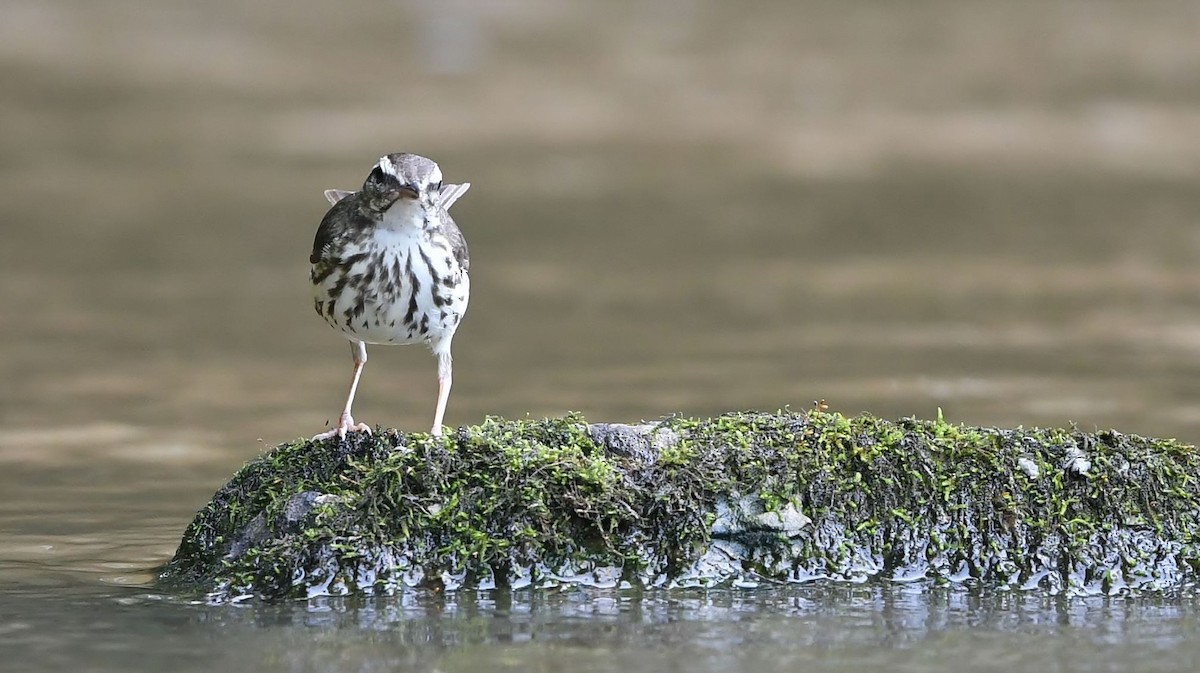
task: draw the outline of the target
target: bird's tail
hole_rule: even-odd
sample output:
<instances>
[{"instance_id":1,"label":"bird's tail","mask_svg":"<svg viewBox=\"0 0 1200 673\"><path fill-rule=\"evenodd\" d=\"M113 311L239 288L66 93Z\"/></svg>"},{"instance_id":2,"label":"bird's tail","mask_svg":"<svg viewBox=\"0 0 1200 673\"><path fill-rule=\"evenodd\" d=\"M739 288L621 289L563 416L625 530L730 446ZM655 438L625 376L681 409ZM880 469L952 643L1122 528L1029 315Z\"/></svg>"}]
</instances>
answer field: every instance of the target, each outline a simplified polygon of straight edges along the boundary
<instances>
[{"instance_id":1,"label":"bird's tail","mask_svg":"<svg viewBox=\"0 0 1200 673\"><path fill-rule=\"evenodd\" d=\"M461 184L444 184L441 189L440 194L440 198L441 206L447 210L469 189L471 183L463 183Z\"/></svg>"}]
</instances>

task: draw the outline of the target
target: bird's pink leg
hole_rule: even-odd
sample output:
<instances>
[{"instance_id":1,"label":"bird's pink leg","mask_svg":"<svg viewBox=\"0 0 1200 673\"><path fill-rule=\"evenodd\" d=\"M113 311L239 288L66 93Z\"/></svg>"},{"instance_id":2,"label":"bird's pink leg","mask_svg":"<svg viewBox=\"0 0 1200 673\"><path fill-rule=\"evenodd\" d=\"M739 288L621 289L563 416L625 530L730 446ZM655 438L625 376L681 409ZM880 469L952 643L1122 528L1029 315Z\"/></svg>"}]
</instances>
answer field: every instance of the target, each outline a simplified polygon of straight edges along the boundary
<instances>
[{"instance_id":1,"label":"bird's pink leg","mask_svg":"<svg viewBox=\"0 0 1200 673\"><path fill-rule=\"evenodd\" d=\"M441 437L443 418L452 384L452 360L449 348L449 343L447 340L444 344L444 352L440 347L436 352L438 363L438 395L431 435L435 437Z\"/></svg>"},{"instance_id":2,"label":"bird's pink leg","mask_svg":"<svg viewBox=\"0 0 1200 673\"><path fill-rule=\"evenodd\" d=\"M328 431L312 436L312 441L328 439L333 437L344 438L348 432L361 431L371 434L370 427L362 423L355 424L351 414L351 410L359 381L367 359L365 343L360 341L353 341L351 344L354 372L345 407L338 425Z\"/></svg>"}]
</instances>

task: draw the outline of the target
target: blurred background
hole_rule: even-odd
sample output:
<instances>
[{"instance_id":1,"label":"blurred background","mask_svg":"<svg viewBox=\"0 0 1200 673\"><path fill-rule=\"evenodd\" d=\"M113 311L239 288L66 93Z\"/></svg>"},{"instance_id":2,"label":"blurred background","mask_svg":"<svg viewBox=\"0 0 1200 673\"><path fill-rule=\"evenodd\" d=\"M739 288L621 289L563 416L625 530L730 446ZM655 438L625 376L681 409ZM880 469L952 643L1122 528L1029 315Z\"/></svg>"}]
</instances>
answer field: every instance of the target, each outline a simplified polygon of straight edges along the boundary
<instances>
[{"instance_id":1,"label":"blurred background","mask_svg":"<svg viewBox=\"0 0 1200 673\"><path fill-rule=\"evenodd\" d=\"M455 211L473 250L474 297L458 338L450 424L476 423L486 414L542 416L576 409L604 421L807 404L821 397L843 412L947 417L970 423L1104 426L1192 438L1200 425L1200 227L1200 40L1200 5L1166 2L1158 13L1124 2L867 3L835 8L822 3L638 0L568 4L538 0L365 3L6 1L0 10L0 185L5 233L0 273L3 436L31 439L147 430L149 439L192 433L206 448L233 451L313 433L338 415L350 367L347 344L311 312L306 262L328 187L355 188L380 153L409 149L440 160L449 179L475 184ZM434 358L418 348L372 348L357 411L369 423L423 429L434 403Z\"/></svg>"},{"instance_id":2,"label":"blurred background","mask_svg":"<svg viewBox=\"0 0 1200 673\"><path fill-rule=\"evenodd\" d=\"M968 424L1104 427L1195 442L1200 432L1200 4L1188 1L830 3L692 0L362 2L5 0L0 6L0 374L0 564L38 578L85 575L122 583L169 556L191 514L239 464L280 441L317 433L338 416L350 372L349 348L310 308L307 259L329 187L355 188L385 151L411 150L439 160L448 180L475 185L454 210L471 246L473 295L454 345L455 383L446 423L478 423L486 414L544 416L577 409L593 420L626 421L747 409L805 408L818 398L846 414L944 416ZM358 421L425 430L436 391L434 360L423 347L373 348L355 409Z\"/></svg>"}]
</instances>

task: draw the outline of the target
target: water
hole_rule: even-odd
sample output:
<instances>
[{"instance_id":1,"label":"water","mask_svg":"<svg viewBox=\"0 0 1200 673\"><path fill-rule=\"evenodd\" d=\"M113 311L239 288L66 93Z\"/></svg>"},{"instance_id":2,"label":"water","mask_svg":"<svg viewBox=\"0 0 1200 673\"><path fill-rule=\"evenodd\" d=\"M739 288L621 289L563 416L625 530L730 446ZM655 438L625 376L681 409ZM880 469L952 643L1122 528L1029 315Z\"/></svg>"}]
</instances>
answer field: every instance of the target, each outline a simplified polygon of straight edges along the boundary
<instances>
[{"instance_id":1,"label":"water","mask_svg":"<svg viewBox=\"0 0 1200 673\"><path fill-rule=\"evenodd\" d=\"M812 587L796 589L629 597L611 593L522 595L490 594L379 601L315 600L303 605L222 608L174 604L150 597L107 595L42 600L65 615L52 624L24 616L14 619L1 607L10 627L2 637L20 642L9 650L16 658L43 663L47 669L75 670L82 659L90 670L121 670L135 660L141 670L443 670L544 670L853 671L875 668L906 671L946 670L1003 671L1026 668L1048 671L1193 670L1196 655L1178 651L1179 638L1197 628L1194 612L1162 600L1068 601L1025 595L994 596L920 591L903 587ZM60 637L38 636L39 629L88 635L65 651Z\"/></svg>"},{"instance_id":2,"label":"water","mask_svg":"<svg viewBox=\"0 0 1200 673\"><path fill-rule=\"evenodd\" d=\"M797 670L1195 670L1197 603L1168 596L1062 600L1033 594L941 593L916 586L810 586L710 593L413 596L388 602L205 606L156 595L149 583L195 511L241 463L283 440L316 432L339 412L350 364L347 346L310 311L305 262L328 187L353 187L379 153L403 148L435 156L450 179L475 183L454 211L472 246L473 301L455 344L456 376L447 423L474 423L487 414L544 416L578 409L597 422L808 404L821 397L839 412L946 417L972 424L1104 427L1192 441L1200 435L1200 145L1199 14L1192 3L861 4L851 8L763 1L748 7L689 0L588 3L426 4L158 3L9 0L0 7L0 377L0 670L330 670ZM413 347L372 350L355 413L361 421L421 429L428 424L436 392L433 357Z\"/></svg>"}]
</instances>

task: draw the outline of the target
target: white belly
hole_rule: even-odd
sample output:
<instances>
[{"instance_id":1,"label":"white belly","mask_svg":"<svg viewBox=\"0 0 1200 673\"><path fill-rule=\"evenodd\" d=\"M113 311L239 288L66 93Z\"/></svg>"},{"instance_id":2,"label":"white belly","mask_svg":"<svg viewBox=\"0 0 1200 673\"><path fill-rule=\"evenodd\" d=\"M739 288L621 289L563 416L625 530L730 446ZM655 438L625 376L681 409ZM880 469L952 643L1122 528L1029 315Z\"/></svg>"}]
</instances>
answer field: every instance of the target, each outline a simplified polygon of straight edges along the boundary
<instances>
[{"instance_id":1,"label":"white belly","mask_svg":"<svg viewBox=\"0 0 1200 673\"><path fill-rule=\"evenodd\" d=\"M349 339L374 344L406 344L427 341L435 342L452 337L466 309L469 297L469 276L460 267L445 242L429 241L421 230L403 231L378 231L369 245L343 250L341 258L353 261L347 270L333 273L313 287L317 310L328 323Z\"/></svg>"}]
</instances>

